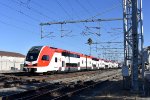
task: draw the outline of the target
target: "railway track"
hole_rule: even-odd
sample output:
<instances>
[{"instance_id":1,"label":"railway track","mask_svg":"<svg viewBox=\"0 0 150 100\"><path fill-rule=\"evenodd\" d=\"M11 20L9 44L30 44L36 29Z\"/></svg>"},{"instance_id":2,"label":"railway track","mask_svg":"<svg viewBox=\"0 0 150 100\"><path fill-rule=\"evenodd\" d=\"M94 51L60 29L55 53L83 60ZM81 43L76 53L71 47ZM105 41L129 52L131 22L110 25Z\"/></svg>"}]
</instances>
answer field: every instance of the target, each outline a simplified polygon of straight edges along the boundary
<instances>
[{"instance_id":1,"label":"railway track","mask_svg":"<svg viewBox=\"0 0 150 100\"><path fill-rule=\"evenodd\" d=\"M115 70L113 69L109 69L105 70L101 70L89 71L76 72L72 73L71 72L67 73L62 73L49 75L37 74L30 74L26 72L9 73L4 73L0 75L0 77L3 77L8 79L9 80L12 78L20 80L35 81L35 80L38 81L50 81L52 80L64 78L64 77L67 78L78 76L81 76L89 74L102 73L108 71Z\"/></svg>"},{"instance_id":2,"label":"railway track","mask_svg":"<svg viewBox=\"0 0 150 100\"><path fill-rule=\"evenodd\" d=\"M0 89L5 88L15 87L26 84L42 83L47 82L52 82L53 80L55 84L58 80L60 81L64 81L59 79L64 79L64 76L66 80L71 81L67 78L71 78L73 77L86 75L88 73L92 74L95 73L99 73L96 71L90 71L88 72L82 72L70 73L56 74L52 75L48 75L34 74L35 75L31 74L33 75L26 73L23 72L19 73L21 72L13 73L8 73L0 74ZM54 81L54 80L55 80L57 81Z\"/></svg>"},{"instance_id":3,"label":"railway track","mask_svg":"<svg viewBox=\"0 0 150 100\"><path fill-rule=\"evenodd\" d=\"M26 99L30 100L39 99L44 100L42 99L47 100L45 99L59 100L67 98L72 95L80 92L81 91L86 90L84 89L90 88L105 82L108 80L117 76L120 75L120 71L112 71L109 73L100 73L95 74L85 77L82 79L80 79L80 77L72 79L72 82L70 77L70 79L65 79L68 81L61 81L53 83L49 83L43 86L41 86L33 90L31 90L14 94L1 97L4 100L28 100ZM83 77L83 76L84 75L80 76Z\"/></svg>"}]
</instances>

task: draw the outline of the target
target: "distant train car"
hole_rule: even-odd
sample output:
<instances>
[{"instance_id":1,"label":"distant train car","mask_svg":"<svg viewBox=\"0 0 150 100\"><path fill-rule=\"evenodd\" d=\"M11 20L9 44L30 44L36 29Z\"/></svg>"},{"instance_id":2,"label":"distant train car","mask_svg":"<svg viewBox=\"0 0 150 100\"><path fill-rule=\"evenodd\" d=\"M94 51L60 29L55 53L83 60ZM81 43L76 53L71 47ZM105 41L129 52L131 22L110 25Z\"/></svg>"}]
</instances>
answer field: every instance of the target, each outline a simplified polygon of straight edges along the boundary
<instances>
[{"instance_id":1,"label":"distant train car","mask_svg":"<svg viewBox=\"0 0 150 100\"><path fill-rule=\"evenodd\" d=\"M119 63L118 62L114 62L114 67L117 68L119 67Z\"/></svg>"},{"instance_id":2,"label":"distant train car","mask_svg":"<svg viewBox=\"0 0 150 100\"><path fill-rule=\"evenodd\" d=\"M101 59L101 67L99 68L104 69L105 69L105 63L104 59Z\"/></svg>"},{"instance_id":3,"label":"distant train car","mask_svg":"<svg viewBox=\"0 0 150 100\"><path fill-rule=\"evenodd\" d=\"M113 68L113 64L109 59L108 64L108 68Z\"/></svg>"},{"instance_id":4,"label":"distant train car","mask_svg":"<svg viewBox=\"0 0 150 100\"><path fill-rule=\"evenodd\" d=\"M112 63L111 61L107 61L105 60L99 59L95 57L90 56L78 53L69 51L47 46L34 46L28 51L25 62L24 64L26 69L30 72L42 73L45 72L66 72L86 70L94 70L101 69L112 68Z\"/></svg>"}]
</instances>

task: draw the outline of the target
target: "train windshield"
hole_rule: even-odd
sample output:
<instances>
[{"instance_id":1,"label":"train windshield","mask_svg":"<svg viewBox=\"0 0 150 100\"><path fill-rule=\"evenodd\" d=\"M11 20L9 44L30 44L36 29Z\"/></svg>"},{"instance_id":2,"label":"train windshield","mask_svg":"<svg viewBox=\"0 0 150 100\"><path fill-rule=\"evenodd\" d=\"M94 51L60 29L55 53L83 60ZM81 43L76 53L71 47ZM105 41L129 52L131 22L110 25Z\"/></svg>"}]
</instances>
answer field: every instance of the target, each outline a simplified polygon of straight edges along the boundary
<instances>
[{"instance_id":1,"label":"train windshield","mask_svg":"<svg viewBox=\"0 0 150 100\"><path fill-rule=\"evenodd\" d=\"M42 47L43 46L34 46L36 47L32 47L29 51L26 57L26 61L36 61L40 52L40 51Z\"/></svg>"}]
</instances>

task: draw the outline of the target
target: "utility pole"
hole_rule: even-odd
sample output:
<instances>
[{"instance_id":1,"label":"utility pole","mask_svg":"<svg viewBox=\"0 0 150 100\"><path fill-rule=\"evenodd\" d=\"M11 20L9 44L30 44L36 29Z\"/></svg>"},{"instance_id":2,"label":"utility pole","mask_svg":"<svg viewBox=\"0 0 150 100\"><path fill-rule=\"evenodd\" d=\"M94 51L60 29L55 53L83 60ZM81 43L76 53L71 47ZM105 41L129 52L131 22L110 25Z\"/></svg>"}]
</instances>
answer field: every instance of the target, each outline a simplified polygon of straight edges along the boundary
<instances>
[{"instance_id":1,"label":"utility pole","mask_svg":"<svg viewBox=\"0 0 150 100\"><path fill-rule=\"evenodd\" d=\"M143 70L142 73L144 73L144 63L142 59L143 59L142 55L143 51L143 41L144 43L143 34L143 20L141 16L142 16L142 0L123 0L123 18L124 36L124 66L127 67L131 66L131 87L133 91L137 91L139 90L138 81L138 68L139 60L142 65ZM141 53L139 52L140 50L141 52ZM140 60L139 58L140 56Z\"/></svg>"},{"instance_id":2,"label":"utility pole","mask_svg":"<svg viewBox=\"0 0 150 100\"><path fill-rule=\"evenodd\" d=\"M139 53L138 46L138 33L137 28L138 30L137 24L137 20L138 22L137 17L137 0L132 0L132 41L133 39L132 48L132 73L133 71L132 76L132 88L134 91L138 91L138 57Z\"/></svg>"}]
</instances>

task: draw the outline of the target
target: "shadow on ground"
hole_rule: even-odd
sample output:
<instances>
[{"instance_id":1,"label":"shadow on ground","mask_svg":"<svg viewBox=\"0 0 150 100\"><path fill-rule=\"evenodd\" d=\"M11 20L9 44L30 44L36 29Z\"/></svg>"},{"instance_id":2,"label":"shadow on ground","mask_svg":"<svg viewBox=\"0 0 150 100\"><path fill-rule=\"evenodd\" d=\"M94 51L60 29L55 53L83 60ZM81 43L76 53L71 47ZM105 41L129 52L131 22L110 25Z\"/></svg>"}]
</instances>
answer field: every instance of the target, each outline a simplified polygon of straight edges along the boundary
<instances>
[{"instance_id":1,"label":"shadow on ground","mask_svg":"<svg viewBox=\"0 0 150 100\"><path fill-rule=\"evenodd\" d=\"M145 92L141 92L141 91L137 93L132 92L130 89L124 89L123 86L123 82L121 78L120 79L116 79L109 81L107 81L101 84L99 84L94 87L87 90L81 92L76 95L74 95L69 99L74 100L138 100L136 99L140 100L143 99L143 100L147 99L148 100L150 99L150 87L148 82L145 83L146 87L145 88ZM140 86L139 88L141 89L142 85L141 86L141 82L139 82Z\"/></svg>"}]
</instances>

